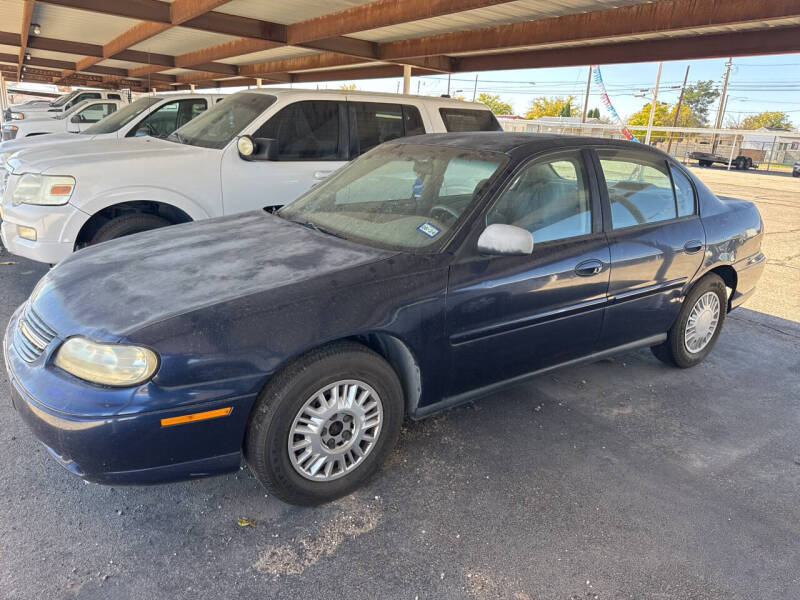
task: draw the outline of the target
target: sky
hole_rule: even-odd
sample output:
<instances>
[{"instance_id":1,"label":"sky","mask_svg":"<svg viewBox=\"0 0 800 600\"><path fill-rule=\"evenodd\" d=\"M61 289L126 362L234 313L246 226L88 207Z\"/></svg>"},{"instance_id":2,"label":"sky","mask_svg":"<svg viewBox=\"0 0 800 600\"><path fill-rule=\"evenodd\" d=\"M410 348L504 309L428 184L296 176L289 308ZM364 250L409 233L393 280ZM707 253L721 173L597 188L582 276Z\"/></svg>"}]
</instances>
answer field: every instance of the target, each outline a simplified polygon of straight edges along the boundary
<instances>
[{"instance_id":1,"label":"sky","mask_svg":"<svg viewBox=\"0 0 800 600\"><path fill-rule=\"evenodd\" d=\"M741 117L767 110L785 111L796 126L800 128L800 54L750 57L733 57L729 82L726 116ZM574 96L578 105L582 108L589 66L548 68L452 74L451 79L451 95L459 94L471 101L477 75L477 94L484 92L499 95L501 99L511 103L516 114L523 114L534 98L540 96ZM657 62L601 66L601 73L613 105L623 119L638 111L643 105L650 102L658 68ZM677 102L687 65L690 66L689 84L701 80L714 80L721 90L728 58L664 62L658 98L671 104ZM437 96L447 91L447 74L412 78L411 92ZM400 78L353 81L359 90L394 92L402 86ZM600 92L592 81L588 108L600 108L602 117L608 114L600 100ZM295 85L299 87L338 88L343 82ZM713 121L717 108L715 104L710 113Z\"/></svg>"},{"instance_id":2,"label":"sky","mask_svg":"<svg viewBox=\"0 0 800 600\"><path fill-rule=\"evenodd\" d=\"M728 91L729 99L723 125L728 124L728 117L738 118L768 110L786 111L796 128L800 128L800 53L792 54L733 58ZM477 74L477 94L484 92L499 96L503 100L511 103L516 114L524 114L533 99L539 96L574 96L576 104L582 109L589 66L546 68L452 74L449 93L472 99ZM613 105L624 120L651 100L659 63L648 62L601 66L602 76ZM664 62L658 99L672 104L677 101L687 65L690 66L689 84L702 80L714 80L721 90L727 59L723 58ZM447 74L411 78L411 92L426 95L439 95L447 92ZM402 89L402 78L353 80L358 90L396 92ZM602 116L609 116L600 99L600 92L592 81L588 108L599 108ZM299 88L338 88L348 80L327 83L295 84ZM709 113L713 123L717 108L715 103ZM222 88L231 92L242 88Z\"/></svg>"}]
</instances>

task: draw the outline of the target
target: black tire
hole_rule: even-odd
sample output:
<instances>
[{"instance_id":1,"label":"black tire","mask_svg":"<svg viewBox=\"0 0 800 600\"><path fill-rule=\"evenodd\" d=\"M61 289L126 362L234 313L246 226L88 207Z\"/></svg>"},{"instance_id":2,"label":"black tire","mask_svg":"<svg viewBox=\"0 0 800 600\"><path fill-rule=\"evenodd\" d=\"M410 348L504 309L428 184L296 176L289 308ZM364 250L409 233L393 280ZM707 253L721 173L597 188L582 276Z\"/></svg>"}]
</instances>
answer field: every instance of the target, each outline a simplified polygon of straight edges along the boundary
<instances>
[{"instance_id":1,"label":"black tire","mask_svg":"<svg viewBox=\"0 0 800 600\"><path fill-rule=\"evenodd\" d=\"M170 225L170 221L156 215L141 213L133 213L119 216L110 220L100 227L91 239L88 245L92 245L133 234L158 228Z\"/></svg>"},{"instance_id":2,"label":"black tire","mask_svg":"<svg viewBox=\"0 0 800 600\"><path fill-rule=\"evenodd\" d=\"M735 168L738 170L744 170L746 167L746 159L743 157L738 157L735 161Z\"/></svg>"},{"instance_id":3,"label":"black tire","mask_svg":"<svg viewBox=\"0 0 800 600\"><path fill-rule=\"evenodd\" d=\"M751 158L750 157L746 157L746 161L745 168L748 169L752 168L753 164L753 162Z\"/></svg>"},{"instance_id":4,"label":"black tire","mask_svg":"<svg viewBox=\"0 0 800 600\"><path fill-rule=\"evenodd\" d=\"M710 161L704 160L700 160L698 164L702 167L710 167L712 163Z\"/></svg>"},{"instance_id":5,"label":"black tire","mask_svg":"<svg viewBox=\"0 0 800 600\"><path fill-rule=\"evenodd\" d=\"M793 171L792 173L792 177L800 177L800 172L796 171Z\"/></svg>"},{"instance_id":6,"label":"black tire","mask_svg":"<svg viewBox=\"0 0 800 600\"><path fill-rule=\"evenodd\" d=\"M393 447L399 434L404 414L404 398L401 384L394 370L383 358L360 343L339 342L311 351L289 363L275 375L260 393L250 417L244 443L244 455L250 469L269 492L287 503L299 505L313 505L327 502L350 493L362 485L373 476ZM326 386L342 380L358 380L372 387L380 399L383 411L383 423L372 448L352 471L330 481L313 481L300 474L291 463L288 446L290 431L297 415L309 399Z\"/></svg>"},{"instance_id":7,"label":"black tire","mask_svg":"<svg viewBox=\"0 0 800 600\"><path fill-rule=\"evenodd\" d=\"M723 326L727 311L728 303L727 290L724 282L718 275L711 273L701 278L692 288L684 300L678 316L669 331L667 340L659 345L650 348L655 357L668 365L682 368L690 368L702 362L712 349L718 338ZM718 321L714 332L711 338L701 351L693 353L687 349L685 341L685 329L692 309L699 298L708 292L714 292L718 297L720 308Z\"/></svg>"}]
</instances>

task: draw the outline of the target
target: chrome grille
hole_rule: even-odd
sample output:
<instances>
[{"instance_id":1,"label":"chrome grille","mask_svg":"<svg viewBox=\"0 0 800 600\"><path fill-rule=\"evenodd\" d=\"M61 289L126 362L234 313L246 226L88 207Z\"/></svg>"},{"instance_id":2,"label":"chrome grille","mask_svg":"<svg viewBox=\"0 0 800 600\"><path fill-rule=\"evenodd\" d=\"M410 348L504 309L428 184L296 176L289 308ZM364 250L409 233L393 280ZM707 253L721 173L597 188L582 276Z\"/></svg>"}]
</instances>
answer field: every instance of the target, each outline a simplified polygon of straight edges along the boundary
<instances>
[{"instance_id":1,"label":"chrome grille","mask_svg":"<svg viewBox=\"0 0 800 600\"><path fill-rule=\"evenodd\" d=\"M22 314L19 318L13 339L13 347L25 361L30 362L38 358L56 335L56 332L44 322L38 314L27 304Z\"/></svg>"}]
</instances>

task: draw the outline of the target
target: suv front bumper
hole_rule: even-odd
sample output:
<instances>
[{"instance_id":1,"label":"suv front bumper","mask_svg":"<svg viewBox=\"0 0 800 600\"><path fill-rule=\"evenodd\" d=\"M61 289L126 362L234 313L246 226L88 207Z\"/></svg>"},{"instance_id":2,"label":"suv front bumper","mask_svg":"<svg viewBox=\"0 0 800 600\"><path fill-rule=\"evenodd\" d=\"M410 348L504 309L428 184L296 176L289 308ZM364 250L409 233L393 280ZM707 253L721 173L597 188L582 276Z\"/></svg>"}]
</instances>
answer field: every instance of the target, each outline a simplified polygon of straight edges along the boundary
<instances>
[{"instance_id":1,"label":"suv front bumper","mask_svg":"<svg viewBox=\"0 0 800 600\"><path fill-rule=\"evenodd\" d=\"M43 263L54 264L73 254L75 241L78 232L89 216L70 204L59 206L41 206L25 205L13 206L8 202L4 202L2 209L2 222L0 226L0 234L3 244L10 253ZM19 226L29 227L36 231L36 241L21 237L19 233Z\"/></svg>"}]
</instances>

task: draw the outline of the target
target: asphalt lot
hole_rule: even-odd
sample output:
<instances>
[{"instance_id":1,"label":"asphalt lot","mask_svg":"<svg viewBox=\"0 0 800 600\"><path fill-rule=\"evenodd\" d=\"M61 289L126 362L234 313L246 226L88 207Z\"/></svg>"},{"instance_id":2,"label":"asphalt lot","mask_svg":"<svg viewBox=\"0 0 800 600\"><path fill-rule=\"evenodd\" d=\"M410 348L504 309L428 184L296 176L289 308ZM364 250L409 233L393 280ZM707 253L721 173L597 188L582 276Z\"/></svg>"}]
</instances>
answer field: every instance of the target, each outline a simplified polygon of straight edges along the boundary
<instances>
[{"instance_id":1,"label":"asphalt lot","mask_svg":"<svg viewBox=\"0 0 800 600\"><path fill-rule=\"evenodd\" d=\"M4 370L0 377L0 599L283 598L477 599L791 599L800 597L800 399L800 181L759 174L698 170L717 193L757 200L769 231L765 247L770 260L758 294L742 309L732 312L717 346L705 363L687 372L666 368L645 350L544 376L481 401L405 427L399 446L377 478L364 490L333 504L313 509L292 508L268 496L246 469L234 475L154 487L106 487L85 483L62 470L32 437L11 408ZM46 268L1 252L0 277L0 323L5 325L14 307L22 303ZM252 519L256 526L239 526L238 518Z\"/></svg>"}]
</instances>

